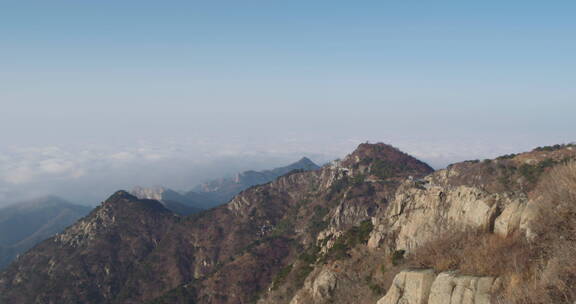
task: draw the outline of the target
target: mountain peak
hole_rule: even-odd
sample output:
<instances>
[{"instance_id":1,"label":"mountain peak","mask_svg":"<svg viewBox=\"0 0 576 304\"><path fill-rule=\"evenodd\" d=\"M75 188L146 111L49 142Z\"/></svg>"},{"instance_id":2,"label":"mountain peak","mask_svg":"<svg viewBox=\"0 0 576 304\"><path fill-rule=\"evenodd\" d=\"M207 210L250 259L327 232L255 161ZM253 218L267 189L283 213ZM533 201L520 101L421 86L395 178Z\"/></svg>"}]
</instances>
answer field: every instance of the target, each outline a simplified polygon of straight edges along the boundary
<instances>
[{"instance_id":1,"label":"mountain peak","mask_svg":"<svg viewBox=\"0 0 576 304\"><path fill-rule=\"evenodd\" d=\"M307 157L303 156L305 157L303 157L294 164L311 165L317 165L314 162Z\"/></svg>"},{"instance_id":2,"label":"mountain peak","mask_svg":"<svg viewBox=\"0 0 576 304\"><path fill-rule=\"evenodd\" d=\"M109 197L107 201L129 200L131 201L134 200L138 200L138 198L128 192L129 191L123 190L117 190L113 195Z\"/></svg>"},{"instance_id":3,"label":"mountain peak","mask_svg":"<svg viewBox=\"0 0 576 304\"><path fill-rule=\"evenodd\" d=\"M362 143L350 154L342 161L342 165L356 170L362 174L374 175L381 178L407 176L422 176L430 173L434 171L429 165L403 152L394 146L382 143Z\"/></svg>"},{"instance_id":4,"label":"mountain peak","mask_svg":"<svg viewBox=\"0 0 576 304\"><path fill-rule=\"evenodd\" d=\"M119 190L109 197L102 205L108 209L115 210L120 213L129 212L126 210L130 210L130 212L135 212L135 210L139 210L147 212L171 212L162 205L159 201L150 199L140 199L137 197L124 190Z\"/></svg>"}]
</instances>

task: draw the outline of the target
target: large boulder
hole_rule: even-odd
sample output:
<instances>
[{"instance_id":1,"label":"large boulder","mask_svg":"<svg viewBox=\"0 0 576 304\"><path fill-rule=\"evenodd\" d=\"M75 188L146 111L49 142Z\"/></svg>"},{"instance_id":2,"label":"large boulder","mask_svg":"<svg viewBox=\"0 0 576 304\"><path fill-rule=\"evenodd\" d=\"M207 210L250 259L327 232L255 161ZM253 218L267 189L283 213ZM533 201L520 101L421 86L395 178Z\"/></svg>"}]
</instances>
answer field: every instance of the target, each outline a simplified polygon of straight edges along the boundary
<instances>
[{"instance_id":1,"label":"large boulder","mask_svg":"<svg viewBox=\"0 0 576 304\"><path fill-rule=\"evenodd\" d=\"M394 279L391 287L386 295L377 302L377 304L427 304L431 286L435 278L435 274L433 270L427 269L429 270L412 270L400 272Z\"/></svg>"},{"instance_id":2,"label":"large boulder","mask_svg":"<svg viewBox=\"0 0 576 304\"><path fill-rule=\"evenodd\" d=\"M446 272L436 275L432 269L426 270L410 270L400 272L394 279L392 285L386 295L377 302L377 304L490 304L491 296L497 292L500 286L500 280L493 277L485 277L461 275L451 272Z\"/></svg>"},{"instance_id":3,"label":"large boulder","mask_svg":"<svg viewBox=\"0 0 576 304\"><path fill-rule=\"evenodd\" d=\"M304 287L297 292L290 302L290 304L326 303L329 302L333 295L333 293L337 286L338 278L336 274L331 270L327 268L323 268L316 276L312 275L307 278L305 282Z\"/></svg>"},{"instance_id":4,"label":"large boulder","mask_svg":"<svg viewBox=\"0 0 576 304\"><path fill-rule=\"evenodd\" d=\"M438 275L431 287L428 304L491 304L490 300L492 296L498 288L499 284L499 280L492 277L460 276L454 273L445 272Z\"/></svg>"}]
</instances>

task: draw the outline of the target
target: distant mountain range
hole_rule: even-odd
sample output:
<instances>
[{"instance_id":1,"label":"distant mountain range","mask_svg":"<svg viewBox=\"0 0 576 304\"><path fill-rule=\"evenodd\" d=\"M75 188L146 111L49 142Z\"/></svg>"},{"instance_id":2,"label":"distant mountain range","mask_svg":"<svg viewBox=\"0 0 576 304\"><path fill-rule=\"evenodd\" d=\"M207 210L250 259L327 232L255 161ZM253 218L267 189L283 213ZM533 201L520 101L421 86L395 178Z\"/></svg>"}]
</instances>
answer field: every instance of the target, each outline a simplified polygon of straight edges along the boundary
<instances>
[{"instance_id":1,"label":"distant mountain range","mask_svg":"<svg viewBox=\"0 0 576 304\"><path fill-rule=\"evenodd\" d=\"M22 253L35 245L59 232L90 212L92 208L85 206L76 205L54 196L50 196L42 198L18 203L0 209L0 270L8 265L17 255Z\"/></svg>"},{"instance_id":2,"label":"distant mountain range","mask_svg":"<svg viewBox=\"0 0 576 304\"><path fill-rule=\"evenodd\" d=\"M264 171L255 171L251 170L239 173L232 177L222 178L207 182L197 186L191 191L182 194L171 189L159 186L150 188L136 187L131 191L131 194L141 199L152 199L160 201L164 206L174 212L184 215L188 215L202 210L211 208L225 203L244 190L253 186L269 183L279 177L293 171L307 171L321 168L305 156L298 161L286 166Z\"/></svg>"}]
</instances>

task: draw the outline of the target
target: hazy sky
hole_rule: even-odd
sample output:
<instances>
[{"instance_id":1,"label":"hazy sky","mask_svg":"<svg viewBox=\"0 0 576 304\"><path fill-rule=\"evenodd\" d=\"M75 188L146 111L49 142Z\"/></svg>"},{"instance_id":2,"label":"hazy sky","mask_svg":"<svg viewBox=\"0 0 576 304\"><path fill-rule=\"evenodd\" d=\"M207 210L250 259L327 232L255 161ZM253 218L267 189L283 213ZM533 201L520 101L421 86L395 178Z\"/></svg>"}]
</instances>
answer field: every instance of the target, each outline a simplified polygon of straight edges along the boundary
<instances>
[{"instance_id":1,"label":"hazy sky","mask_svg":"<svg viewBox=\"0 0 576 304\"><path fill-rule=\"evenodd\" d=\"M200 180L237 170L282 165L305 154L321 161L343 156L366 140L388 142L438 167L457 160L492 157L499 154L522 151L540 145L575 141L576 121L576 1L108 1L53 1L0 1L0 200L34 188L46 192L63 192L106 185L99 193L138 184L161 184L183 188Z\"/></svg>"}]
</instances>

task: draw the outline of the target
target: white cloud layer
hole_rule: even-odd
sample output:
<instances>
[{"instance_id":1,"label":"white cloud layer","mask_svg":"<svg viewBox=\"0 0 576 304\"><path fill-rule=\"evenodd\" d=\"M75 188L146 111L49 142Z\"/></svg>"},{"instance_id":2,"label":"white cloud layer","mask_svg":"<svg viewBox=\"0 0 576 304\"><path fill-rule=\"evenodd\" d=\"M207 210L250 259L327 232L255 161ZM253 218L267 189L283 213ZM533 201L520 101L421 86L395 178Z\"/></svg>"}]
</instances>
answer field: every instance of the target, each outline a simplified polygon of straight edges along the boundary
<instances>
[{"instance_id":1,"label":"white cloud layer","mask_svg":"<svg viewBox=\"0 0 576 304\"><path fill-rule=\"evenodd\" d=\"M287 164L303 156L307 156L320 163L344 156L366 139L299 138L294 136L280 139L257 138L252 140L241 137L224 140L216 138L174 138L157 141L144 140L114 145L92 145L31 147L25 146L0 147L0 203L39 195L54 194L84 203L95 204L117 189L128 189L136 185L150 186L162 185L182 190L188 190L198 183L211 179L249 169L265 169ZM432 139L425 141L420 139L391 137L384 142L392 144L437 168L445 166L450 163L468 159L492 158L498 155L529 150L534 145L509 145L483 141L479 139L449 140ZM375 139L370 142L383 141Z\"/></svg>"}]
</instances>

